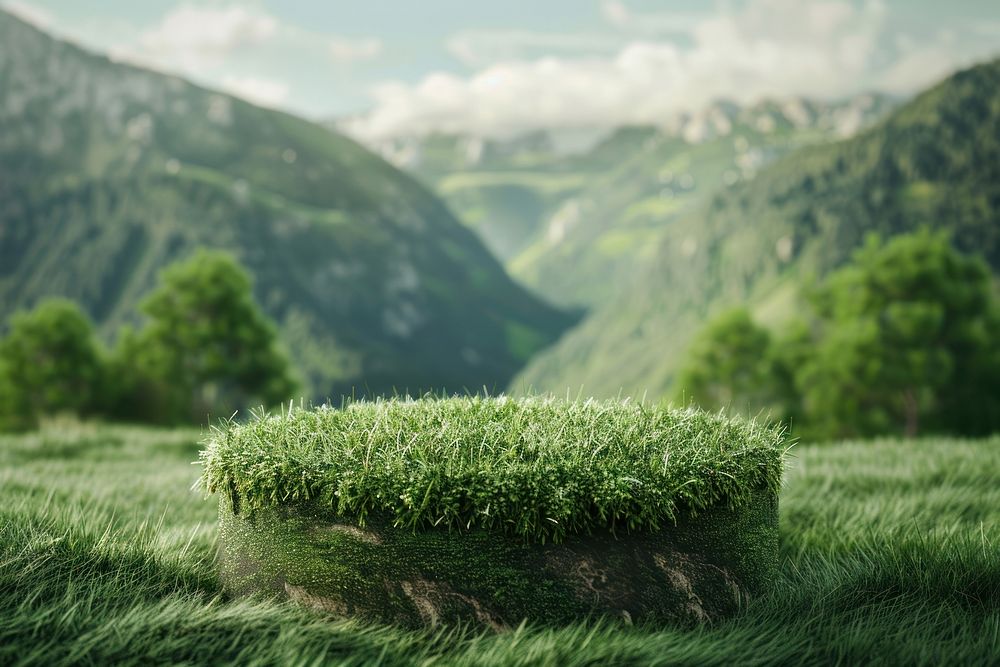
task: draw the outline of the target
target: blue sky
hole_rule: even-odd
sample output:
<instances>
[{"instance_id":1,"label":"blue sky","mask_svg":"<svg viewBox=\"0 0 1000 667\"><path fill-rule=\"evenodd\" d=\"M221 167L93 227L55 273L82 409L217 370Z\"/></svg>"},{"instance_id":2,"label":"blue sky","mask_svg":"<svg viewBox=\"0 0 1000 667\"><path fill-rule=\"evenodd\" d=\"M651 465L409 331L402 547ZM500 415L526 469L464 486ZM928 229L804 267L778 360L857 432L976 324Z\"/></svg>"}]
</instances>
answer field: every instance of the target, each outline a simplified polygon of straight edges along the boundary
<instances>
[{"instance_id":1,"label":"blue sky","mask_svg":"<svg viewBox=\"0 0 1000 667\"><path fill-rule=\"evenodd\" d=\"M694 109L722 96L740 101L795 95L835 98L874 89L907 95L960 66L1000 54L1000 2L976 0L739 0L702 1L596 0L508 0L501 2L446 0L283 1L135 0L0 0L4 6L54 33L125 60L176 73L263 103L315 117L357 115L350 128L358 135L375 138L440 129L502 135L538 126L591 127L633 122L653 122L675 112Z\"/></svg>"}]
</instances>

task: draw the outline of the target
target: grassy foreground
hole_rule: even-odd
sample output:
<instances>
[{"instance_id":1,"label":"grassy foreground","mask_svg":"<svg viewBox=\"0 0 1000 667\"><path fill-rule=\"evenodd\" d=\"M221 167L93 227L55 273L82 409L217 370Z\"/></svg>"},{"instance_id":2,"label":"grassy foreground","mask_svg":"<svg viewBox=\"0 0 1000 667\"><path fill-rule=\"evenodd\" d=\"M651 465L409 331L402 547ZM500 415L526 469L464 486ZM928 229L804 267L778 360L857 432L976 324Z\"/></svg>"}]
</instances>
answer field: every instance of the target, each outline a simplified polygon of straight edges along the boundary
<instances>
[{"instance_id":1,"label":"grassy foreground","mask_svg":"<svg viewBox=\"0 0 1000 667\"><path fill-rule=\"evenodd\" d=\"M0 664L188 663L295 664L656 664L791 663L988 664L1000 653L1000 468L1000 438L978 441L944 440L866 442L796 447L789 465L781 506L781 572L772 595L756 601L732 621L693 631L582 625L556 630L521 629L497 636L454 631L429 634L347 622L330 622L289 605L260 600L222 600L213 562L217 504L190 488L200 471L191 464L200 449L197 432L64 425L35 435L0 438Z\"/></svg>"}]
</instances>

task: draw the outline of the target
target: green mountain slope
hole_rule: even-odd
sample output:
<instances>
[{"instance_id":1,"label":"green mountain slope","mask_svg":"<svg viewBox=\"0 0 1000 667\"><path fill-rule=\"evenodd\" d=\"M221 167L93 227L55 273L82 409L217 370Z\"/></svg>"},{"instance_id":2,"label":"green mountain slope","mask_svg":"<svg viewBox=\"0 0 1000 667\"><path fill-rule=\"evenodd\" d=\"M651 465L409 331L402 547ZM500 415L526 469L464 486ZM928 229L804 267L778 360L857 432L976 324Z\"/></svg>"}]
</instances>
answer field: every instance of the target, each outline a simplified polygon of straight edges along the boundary
<instances>
[{"instance_id":1,"label":"green mountain slope","mask_svg":"<svg viewBox=\"0 0 1000 667\"><path fill-rule=\"evenodd\" d=\"M506 139L486 139L474 136L447 134L397 138L379 142L373 147L391 162L415 175L439 194L464 223L477 232L487 246L504 262L512 261L535 240L546 221L566 199L578 193L602 166L599 155L592 157L589 152L573 153L573 146L565 147L548 131L538 131ZM584 146L593 141L593 137L584 137Z\"/></svg>"},{"instance_id":2,"label":"green mountain slope","mask_svg":"<svg viewBox=\"0 0 1000 667\"><path fill-rule=\"evenodd\" d=\"M797 99L781 104L768 102L744 108L720 102L698 115L681 118L666 127L651 131L641 141L638 127L611 137L613 151L619 158L600 171L577 196L566 202L548 222L543 235L508 265L513 275L557 303L599 307L620 297L623 287L628 285L637 264L651 259L673 224L720 188L751 179L764 166L799 147L831 141L838 132L850 130L837 117L853 111L856 123L865 123L882 114L891 101L884 97L866 95L829 106ZM598 144L595 154L610 147Z\"/></svg>"},{"instance_id":3,"label":"green mountain slope","mask_svg":"<svg viewBox=\"0 0 1000 667\"><path fill-rule=\"evenodd\" d=\"M863 95L832 104L796 99L745 106L720 101L698 113L675 116L660 127L623 127L589 145L572 144L558 132L540 131L506 140L486 140L473 137L434 135L420 139L399 139L377 146L387 157L433 186L465 223L476 230L516 278L558 304L593 307L615 298L634 267L637 255L650 256L665 228L720 187L750 178L759 168L802 146L829 141L881 118L894 103L881 95Z\"/></svg>"},{"instance_id":4,"label":"green mountain slope","mask_svg":"<svg viewBox=\"0 0 1000 667\"><path fill-rule=\"evenodd\" d=\"M486 249L426 188L347 138L284 113L262 109L173 77L115 63L54 39L0 11L0 319L49 295L65 295L82 303L109 338L119 325L136 318L136 306L163 266L202 245L229 250L254 273L256 297L279 325L284 343L302 371L314 396L336 395L340 392L501 387L534 352L554 340L569 323L566 315L541 302L513 283Z\"/></svg>"},{"instance_id":5,"label":"green mountain slope","mask_svg":"<svg viewBox=\"0 0 1000 667\"><path fill-rule=\"evenodd\" d=\"M669 389L680 358L698 327L719 307L736 303L749 303L762 323L778 328L797 308L799 285L844 263L869 232L890 236L924 227L946 230L960 250L982 254L993 267L1000 268L1000 60L960 72L902 108L880 124L853 139L835 144L803 149L763 170L751 181L723 190L695 212L679 217L639 269L632 284L549 351L538 356L513 384L559 391L583 386L587 394L644 393L661 396Z\"/></svg>"}]
</instances>

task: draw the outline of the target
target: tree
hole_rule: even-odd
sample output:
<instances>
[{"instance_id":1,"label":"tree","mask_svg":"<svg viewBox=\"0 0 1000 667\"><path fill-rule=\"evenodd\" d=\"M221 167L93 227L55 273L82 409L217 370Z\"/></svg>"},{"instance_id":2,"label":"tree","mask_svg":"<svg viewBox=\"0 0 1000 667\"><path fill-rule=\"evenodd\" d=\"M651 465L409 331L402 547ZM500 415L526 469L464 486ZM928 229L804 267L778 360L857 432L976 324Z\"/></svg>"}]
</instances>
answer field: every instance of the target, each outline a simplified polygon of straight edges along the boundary
<instances>
[{"instance_id":1,"label":"tree","mask_svg":"<svg viewBox=\"0 0 1000 667\"><path fill-rule=\"evenodd\" d=\"M126 325L119 330L114 350L108 361L107 403L107 417L117 421L161 423L183 422L188 420L185 411L190 402L186 399L176 383L171 381L165 373L154 367L148 341L141 340L140 335L131 327Z\"/></svg>"},{"instance_id":2,"label":"tree","mask_svg":"<svg viewBox=\"0 0 1000 667\"><path fill-rule=\"evenodd\" d=\"M683 402L691 401L706 409L729 409L746 414L755 414L759 412L779 412L783 417L786 410L781 398L784 393L779 385L779 374L773 352L771 337L768 331L755 324L746 308L737 308L721 314L709 323L693 344L678 377L678 399Z\"/></svg>"},{"instance_id":3,"label":"tree","mask_svg":"<svg viewBox=\"0 0 1000 667\"><path fill-rule=\"evenodd\" d=\"M295 389L288 360L277 348L274 328L253 300L249 275L230 257L218 252L200 251L187 261L167 267L161 275L161 283L141 306L148 319L146 326L136 334L125 332L120 337L116 358L119 368L134 368L133 375L123 381L123 395L147 417L160 421L204 421L209 415L223 416L261 404L274 405L290 397Z\"/></svg>"},{"instance_id":4,"label":"tree","mask_svg":"<svg viewBox=\"0 0 1000 667\"><path fill-rule=\"evenodd\" d=\"M864 436L896 432L912 437L925 430L969 433L989 431L1000 425L996 411L998 369L996 341L1000 331L989 268L980 259L963 256L952 248L944 236L925 233L896 237L884 245L873 238L855 255L854 264L835 272L813 298L822 332L815 353L802 369L799 381L805 408L814 429L827 437Z\"/></svg>"},{"instance_id":5,"label":"tree","mask_svg":"<svg viewBox=\"0 0 1000 667\"><path fill-rule=\"evenodd\" d=\"M7 428L30 428L36 425L39 417L47 414L67 412L79 415L94 411L99 404L104 378L102 354L94 338L91 323L77 305L64 299L51 299L41 303L34 311L16 313L10 320L10 331L0 344L0 395L3 399L3 420Z\"/></svg>"},{"instance_id":6,"label":"tree","mask_svg":"<svg viewBox=\"0 0 1000 667\"><path fill-rule=\"evenodd\" d=\"M896 433L912 437L926 431L979 435L1000 429L1000 319L989 268L979 259L961 255L940 235L923 232L896 237L884 245L872 237L856 254L852 263L830 275L822 286L809 295L815 314L811 322L793 320L776 339L755 324L744 309L731 310L710 323L694 344L678 379L682 397L714 410L725 406L746 413L766 412L789 421L800 437L820 439L870 436Z\"/></svg>"}]
</instances>

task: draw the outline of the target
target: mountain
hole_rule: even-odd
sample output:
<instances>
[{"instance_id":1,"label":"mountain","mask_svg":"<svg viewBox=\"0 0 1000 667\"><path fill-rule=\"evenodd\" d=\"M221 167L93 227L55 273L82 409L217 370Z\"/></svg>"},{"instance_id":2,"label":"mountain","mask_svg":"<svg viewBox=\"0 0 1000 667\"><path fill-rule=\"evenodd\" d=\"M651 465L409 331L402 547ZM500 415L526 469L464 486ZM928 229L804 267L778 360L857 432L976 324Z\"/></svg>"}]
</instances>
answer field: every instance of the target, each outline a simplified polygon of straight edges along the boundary
<instances>
[{"instance_id":1,"label":"mountain","mask_svg":"<svg viewBox=\"0 0 1000 667\"><path fill-rule=\"evenodd\" d=\"M426 187L347 138L287 114L261 108L174 77L117 63L50 37L10 15L0 12L0 320L53 294L80 301L109 339L121 324L137 320L137 306L163 266L201 246L226 249L255 275L255 296L279 326L281 337L316 398L346 392L501 387L531 355L557 338L572 320L513 283L499 263Z\"/></svg>"},{"instance_id":2,"label":"mountain","mask_svg":"<svg viewBox=\"0 0 1000 667\"><path fill-rule=\"evenodd\" d=\"M586 133L541 130L505 139L489 139L472 135L446 134L394 138L376 142L370 147L395 165L411 173L438 193L461 220L480 235L488 247L503 261L511 260L530 244L544 222L566 198L576 193L600 165L591 164L590 156L576 154L583 149L589 149L602 136L593 132Z\"/></svg>"},{"instance_id":3,"label":"mountain","mask_svg":"<svg viewBox=\"0 0 1000 667\"><path fill-rule=\"evenodd\" d=\"M645 393L652 396L665 395L692 336L710 315L729 304L748 303L761 323L779 329L801 304L800 287L846 262L870 232L886 237L925 228L945 231L959 250L982 255L994 269L1000 269L1000 60L959 72L854 138L833 144L804 148L759 171L751 181L733 184L673 223L637 269L632 282L550 350L538 356L513 383L515 387L529 386L561 392L582 387L587 394Z\"/></svg>"},{"instance_id":4,"label":"mountain","mask_svg":"<svg viewBox=\"0 0 1000 667\"><path fill-rule=\"evenodd\" d=\"M848 135L884 116L894 101L882 95L863 95L841 101L824 103L802 99L764 101L747 107L721 101L699 112L666 118L660 126L623 127L605 134L542 130L504 140L455 135L399 138L375 145L376 150L438 191L460 218L478 233L517 279L560 305L594 307L615 296L632 271L636 258L656 246L665 227L720 187L750 178L763 166L796 149Z\"/></svg>"}]
</instances>

